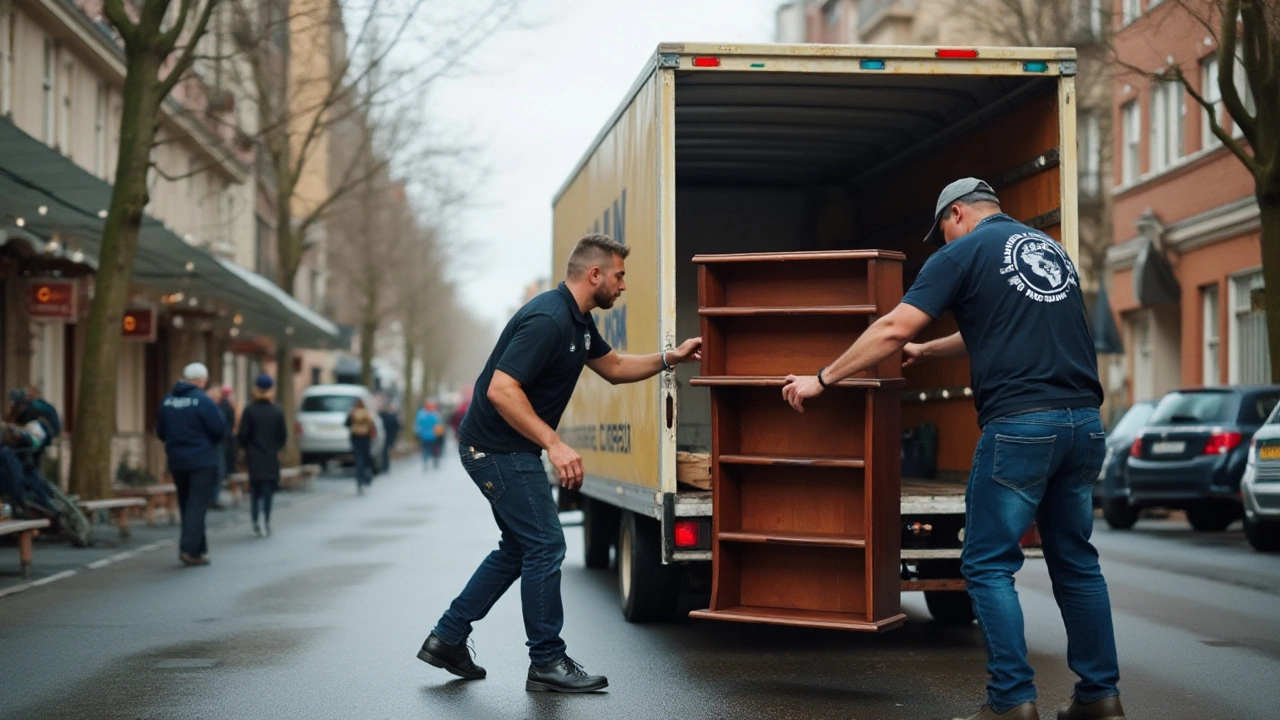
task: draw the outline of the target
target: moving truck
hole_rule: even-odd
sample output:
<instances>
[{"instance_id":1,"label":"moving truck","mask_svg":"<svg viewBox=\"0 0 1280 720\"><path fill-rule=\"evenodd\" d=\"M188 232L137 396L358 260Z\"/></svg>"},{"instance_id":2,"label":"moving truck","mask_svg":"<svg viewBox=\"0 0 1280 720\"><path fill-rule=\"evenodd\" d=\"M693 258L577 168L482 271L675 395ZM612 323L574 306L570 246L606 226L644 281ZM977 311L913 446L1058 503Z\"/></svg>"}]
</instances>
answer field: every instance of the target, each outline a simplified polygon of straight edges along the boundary
<instances>
[{"instance_id":1,"label":"moving truck","mask_svg":"<svg viewBox=\"0 0 1280 720\"><path fill-rule=\"evenodd\" d=\"M696 255L875 249L904 253L903 284L908 288L933 248L923 243L939 190L957 177L978 176L995 186L1005 212L1063 244L1070 257L1077 258L1076 57L1073 49L870 46L662 44L554 199L553 277L561 276L574 242L590 231L608 234L630 247L626 291L614 307L595 316L604 339L622 353L654 353L700 333ZM586 371L560 425L560 436L582 454L587 475L579 494L562 492L561 505L583 508L586 565L606 568L615 554L623 614L632 622L674 616L683 590L705 591L710 573L714 503L707 484L683 472L709 453L711 441L710 391L690 384L700 369L688 363L643 383L614 386ZM905 368L900 410L903 456L901 487L901 591L924 591L929 610L938 620L968 622L974 618L958 567L965 522L964 487L979 436L967 360L946 360ZM946 315L916 339L921 341L956 332L954 320ZM814 374L818 364L791 372Z\"/></svg>"}]
</instances>

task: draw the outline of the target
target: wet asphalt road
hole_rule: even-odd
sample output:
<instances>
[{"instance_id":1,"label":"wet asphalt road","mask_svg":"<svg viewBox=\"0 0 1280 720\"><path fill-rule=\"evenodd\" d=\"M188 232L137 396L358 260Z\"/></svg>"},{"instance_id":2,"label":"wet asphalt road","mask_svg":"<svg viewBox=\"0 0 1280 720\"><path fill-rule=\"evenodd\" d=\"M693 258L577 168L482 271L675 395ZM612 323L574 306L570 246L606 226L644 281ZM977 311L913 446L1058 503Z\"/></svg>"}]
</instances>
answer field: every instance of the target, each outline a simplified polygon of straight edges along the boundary
<instances>
[{"instance_id":1,"label":"wet asphalt road","mask_svg":"<svg viewBox=\"0 0 1280 720\"><path fill-rule=\"evenodd\" d=\"M270 540L251 538L246 520L215 532L210 539L213 566L183 569L166 549L0 599L0 719L306 718L555 719L740 718L943 719L974 711L982 700L984 654L978 627L951 628L930 622L919 594L903 596L909 625L882 636L692 621L656 626L629 625L619 615L612 572L586 570L581 564L581 527L567 527L570 548L563 579L570 653L590 670L610 676L608 692L589 696L531 694L522 689L527 668L518 592L510 591L472 635L489 679L464 682L419 662L414 655L433 623L497 539L485 502L456 463L424 476L415 461L405 461L361 498L348 478L322 477L314 494L278 514ZM1247 720L1280 716L1280 556L1260 556L1247 547L1239 531L1198 535L1177 522L1144 520L1128 534L1100 528L1096 536L1112 591L1122 666L1122 691L1131 718ZM1032 561L1018 578L1033 664L1038 668L1042 719L1068 698L1073 678L1065 663L1065 638L1041 561Z\"/></svg>"}]
</instances>

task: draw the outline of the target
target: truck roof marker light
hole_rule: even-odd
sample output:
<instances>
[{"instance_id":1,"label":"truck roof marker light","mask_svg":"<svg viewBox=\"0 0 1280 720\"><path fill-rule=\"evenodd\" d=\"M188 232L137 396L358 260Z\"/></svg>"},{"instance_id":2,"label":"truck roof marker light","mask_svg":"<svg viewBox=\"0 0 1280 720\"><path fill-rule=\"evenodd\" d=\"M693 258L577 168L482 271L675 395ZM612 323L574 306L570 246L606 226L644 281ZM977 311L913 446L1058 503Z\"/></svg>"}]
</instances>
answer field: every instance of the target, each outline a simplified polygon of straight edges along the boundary
<instances>
[{"instance_id":1,"label":"truck roof marker light","mask_svg":"<svg viewBox=\"0 0 1280 720\"><path fill-rule=\"evenodd\" d=\"M860 62L860 68L863 70L883 70L887 67L884 59L862 59Z\"/></svg>"},{"instance_id":2,"label":"truck roof marker light","mask_svg":"<svg viewBox=\"0 0 1280 720\"><path fill-rule=\"evenodd\" d=\"M702 57L694 57L692 63L694 67L706 68L713 67L720 67L721 63L719 57L703 56Z\"/></svg>"},{"instance_id":3,"label":"truck roof marker light","mask_svg":"<svg viewBox=\"0 0 1280 720\"><path fill-rule=\"evenodd\" d=\"M935 54L937 58L944 59L976 59L978 56L978 50L974 49L938 49Z\"/></svg>"},{"instance_id":4,"label":"truck roof marker light","mask_svg":"<svg viewBox=\"0 0 1280 720\"><path fill-rule=\"evenodd\" d=\"M752 68L757 68L755 69L763 68L765 67L765 63L761 62L755 62L750 64L751 69Z\"/></svg>"},{"instance_id":5,"label":"truck roof marker light","mask_svg":"<svg viewBox=\"0 0 1280 720\"><path fill-rule=\"evenodd\" d=\"M1048 63L1043 61L1035 61L1033 62L1023 62L1023 68L1025 72L1032 72L1043 73L1048 71Z\"/></svg>"}]
</instances>

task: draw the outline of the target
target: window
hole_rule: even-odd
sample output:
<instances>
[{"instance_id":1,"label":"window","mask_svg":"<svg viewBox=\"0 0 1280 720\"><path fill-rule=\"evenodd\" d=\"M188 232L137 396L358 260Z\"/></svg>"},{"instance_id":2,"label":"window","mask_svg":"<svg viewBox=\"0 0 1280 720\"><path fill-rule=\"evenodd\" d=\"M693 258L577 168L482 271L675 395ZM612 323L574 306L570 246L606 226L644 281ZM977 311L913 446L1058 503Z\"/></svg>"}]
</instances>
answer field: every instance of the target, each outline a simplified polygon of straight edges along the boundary
<instances>
[{"instance_id":1,"label":"window","mask_svg":"<svg viewBox=\"0 0 1280 720\"><path fill-rule=\"evenodd\" d=\"M354 406L357 397L353 395L311 395L303 398L299 412L349 413Z\"/></svg>"},{"instance_id":2,"label":"window","mask_svg":"<svg viewBox=\"0 0 1280 720\"><path fill-rule=\"evenodd\" d=\"M1102 38L1102 0L1087 0L1088 12L1088 25L1090 37L1096 39Z\"/></svg>"},{"instance_id":3,"label":"window","mask_svg":"<svg viewBox=\"0 0 1280 720\"><path fill-rule=\"evenodd\" d=\"M1122 0L1122 25L1126 25L1137 19L1141 14L1141 0Z\"/></svg>"},{"instance_id":4,"label":"window","mask_svg":"<svg viewBox=\"0 0 1280 720\"><path fill-rule=\"evenodd\" d=\"M56 44L52 38L44 38L42 87L43 91L43 104L44 114L42 127L43 131L43 141L49 144L54 144L56 99L55 82L57 68L56 63Z\"/></svg>"},{"instance_id":5,"label":"window","mask_svg":"<svg viewBox=\"0 0 1280 720\"><path fill-rule=\"evenodd\" d=\"M1221 91L1218 81L1219 63L1216 55L1211 55L1201 63L1201 96L1212 105L1212 111L1205 110L1205 119L1202 125L1202 150L1216 147L1221 143L1211 128L1210 117L1220 124L1224 122L1224 118Z\"/></svg>"},{"instance_id":6,"label":"window","mask_svg":"<svg viewBox=\"0 0 1280 720\"><path fill-rule=\"evenodd\" d=\"M827 28L836 28L840 23L842 11L842 0L830 0L823 8L823 15L825 22Z\"/></svg>"},{"instance_id":7,"label":"window","mask_svg":"<svg viewBox=\"0 0 1280 720\"><path fill-rule=\"evenodd\" d=\"M1183 155L1183 119L1185 112L1184 90L1180 81L1159 81L1151 87L1151 127L1150 170L1156 172L1164 169L1172 164Z\"/></svg>"},{"instance_id":8,"label":"window","mask_svg":"<svg viewBox=\"0 0 1280 720\"><path fill-rule=\"evenodd\" d=\"M1101 153L1099 124L1097 114L1090 112L1082 116L1079 131L1078 149L1079 155L1079 191L1081 196L1087 198L1097 198L1100 193L1100 175Z\"/></svg>"},{"instance_id":9,"label":"window","mask_svg":"<svg viewBox=\"0 0 1280 720\"><path fill-rule=\"evenodd\" d=\"M1233 393L1222 390L1205 390L1203 391L1176 391L1168 393L1160 400L1148 421L1147 426L1175 424L1203 424L1229 421L1238 410Z\"/></svg>"},{"instance_id":10,"label":"window","mask_svg":"<svg viewBox=\"0 0 1280 720\"><path fill-rule=\"evenodd\" d=\"M1140 171L1139 163L1140 159L1141 115L1138 103L1136 100L1126 103L1122 108L1123 139L1122 168L1122 184L1129 185L1137 181Z\"/></svg>"},{"instance_id":11,"label":"window","mask_svg":"<svg viewBox=\"0 0 1280 720\"><path fill-rule=\"evenodd\" d=\"M1230 368L1229 379L1232 384L1261 384L1270 382L1271 370L1265 312L1265 290L1262 270L1256 270L1232 278L1231 306L1232 320L1230 343Z\"/></svg>"},{"instance_id":12,"label":"window","mask_svg":"<svg viewBox=\"0 0 1280 720\"><path fill-rule=\"evenodd\" d=\"M110 101L109 86L105 83L99 83L96 94L95 107L94 170L99 177L106 178L107 172L107 108Z\"/></svg>"},{"instance_id":13,"label":"window","mask_svg":"<svg viewBox=\"0 0 1280 720\"><path fill-rule=\"evenodd\" d=\"M1202 385L1207 386L1215 386L1221 384L1219 356L1220 347L1219 332L1219 295L1217 284L1206 286L1201 289L1202 311Z\"/></svg>"}]
</instances>

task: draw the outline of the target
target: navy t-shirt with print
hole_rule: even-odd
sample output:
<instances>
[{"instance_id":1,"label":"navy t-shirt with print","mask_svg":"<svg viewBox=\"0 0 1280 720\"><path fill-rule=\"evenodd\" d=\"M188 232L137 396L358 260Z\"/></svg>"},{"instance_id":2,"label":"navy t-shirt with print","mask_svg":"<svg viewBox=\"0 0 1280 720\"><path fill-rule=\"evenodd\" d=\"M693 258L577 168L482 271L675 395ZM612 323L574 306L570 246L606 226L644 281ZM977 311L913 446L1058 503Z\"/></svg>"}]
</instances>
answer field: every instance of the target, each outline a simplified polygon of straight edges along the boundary
<instances>
[{"instance_id":1,"label":"navy t-shirt with print","mask_svg":"<svg viewBox=\"0 0 1280 720\"><path fill-rule=\"evenodd\" d=\"M1040 407L1077 408L1100 406L1104 394L1098 378L1096 355L1086 316L1076 268L1057 241L1000 213L984 219L970 234L946 244L929 258L902 302L915 306L936 319L948 310L953 312L969 354L972 386L981 427L993 418Z\"/></svg>"},{"instance_id":2,"label":"navy t-shirt with print","mask_svg":"<svg viewBox=\"0 0 1280 720\"><path fill-rule=\"evenodd\" d=\"M473 399L459 428L460 442L486 452L541 452L541 448L514 429L503 419L486 395L495 370L501 370L519 382L537 416L553 428L557 427L587 360L603 357L612 349L601 337L590 314L580 312L575 299L562 282L557 289L540 294L519 310L507 324L475 385Z\"/></svg>"}]
</instances>

